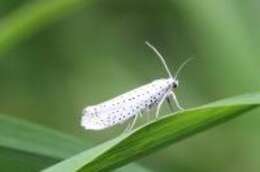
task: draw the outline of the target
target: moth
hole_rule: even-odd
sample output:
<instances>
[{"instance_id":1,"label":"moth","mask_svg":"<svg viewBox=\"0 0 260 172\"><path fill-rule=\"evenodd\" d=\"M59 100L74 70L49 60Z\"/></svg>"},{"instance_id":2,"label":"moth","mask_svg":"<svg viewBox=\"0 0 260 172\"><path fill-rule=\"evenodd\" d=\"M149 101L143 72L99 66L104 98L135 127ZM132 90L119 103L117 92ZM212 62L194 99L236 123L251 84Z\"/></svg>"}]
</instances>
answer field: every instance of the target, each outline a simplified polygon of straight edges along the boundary
<instances>
[{"instance_id":1,"label":"moth","mask_svg":"<svg viewBox=\"0 0 260 172\"><path fill-rule=\"evenodd\" d=\"M179 84L177 77L180 71L181 71L185 64L187 64L190 59L186 60L179 68L174 77L171 73L163 57L155 47L148 42L145 42L147 46L151 48L156 54L159 58L165 69L168 74L168 78L157 79L152 82L142 86L120 95L114 98L104 102L96 105L88 106L82 111L83 115L81 119L81 126L88 130L100 130L105 129L124 122L132 117L132 123L131 121L126 129L128 132L133 128L139 116L155 107L156 109L155 118L158 119L161 106L166 99L169 104L170 102L170 97L174 100L176 105L178 109L183 110L179 103L175 94L175 91Z\"/></svg>"}]
</instances>

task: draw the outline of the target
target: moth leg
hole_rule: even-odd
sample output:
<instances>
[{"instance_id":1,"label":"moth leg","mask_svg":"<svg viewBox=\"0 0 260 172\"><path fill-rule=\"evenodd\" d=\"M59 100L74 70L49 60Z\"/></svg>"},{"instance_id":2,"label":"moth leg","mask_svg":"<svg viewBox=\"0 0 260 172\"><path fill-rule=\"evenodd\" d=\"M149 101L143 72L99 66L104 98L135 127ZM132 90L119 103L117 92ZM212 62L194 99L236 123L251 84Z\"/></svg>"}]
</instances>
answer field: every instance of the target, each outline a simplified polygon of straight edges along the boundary
<instances>
[{"instance_id":1,"label":"moth leg","mask_svg":"<svg viewBox=\"0 0 260 172\"><path fill-rule=\"evenodd\" d=\"M179 103L177 98L174 92L171 91L170 93L172 97L175 102L176 105L178 109L183 110L185 109L183 108L182 107Z\"/></svg>"},{"instance_id":2,"label":"moth leg","mask_svg":"<svg viewBox=\"0 0 260 172\"><path fill-rule=\"evenodd\" d=\"M167 97L169 95L165 94L158 104L156 111L155 117L157 118L155 119L158 119L160 110L163 103Z\"/></svg>"},{"instance_id":3,"label":"moth leg","mask_svg":"<svg viewBox=\"0 0 260 172\"><path fill-rule=\"evenodd\" d=\"M130 128L129 126L129 130L130 132L133 128L137 120L139 114L135 115L135 116L132 122Z\"/></svg>"},{"instance_id":4,"label":"moth leg","mask_svg":"<svg viewBox=\"0 0 260 172\"><path fill-rule=\"evenodd\" d=\"M124 134L126 132L130 132L133 128L137 120L138 116L138 115L139 114L135 115L133 120L131 121L133 122L130 122L124 131Z\"/></svg>"},{"instance_id":5,"label":"moth leg","mask_svg":"<svg viewBox=\"0 0 260 172\"><path fill-rule=\"evenodd\" d=\"M142 112L139 113L140 117L144 117L143 116Z\"/></svg>"},{"instance_id":6,"label":"moth leg","mask_svg":"<svg viewBox=\"0 0 260 172\"><path fill-rule=\"evenodd\" d=\"M127 127L124 129L123 133L127 133L128 132L131 125L131 123L128 123Z\"/></svg>"},{"instance_id":7,"label":"moth leg","mask_svg":"<svg viewBox=\"0 0 260 172\"><path fill-rule=\"evenodd\" d=\"M172 113L173 111L174 113L174 108L173 108L169 95L166 99L167 102Z\"/></svg>"}]
</instances>

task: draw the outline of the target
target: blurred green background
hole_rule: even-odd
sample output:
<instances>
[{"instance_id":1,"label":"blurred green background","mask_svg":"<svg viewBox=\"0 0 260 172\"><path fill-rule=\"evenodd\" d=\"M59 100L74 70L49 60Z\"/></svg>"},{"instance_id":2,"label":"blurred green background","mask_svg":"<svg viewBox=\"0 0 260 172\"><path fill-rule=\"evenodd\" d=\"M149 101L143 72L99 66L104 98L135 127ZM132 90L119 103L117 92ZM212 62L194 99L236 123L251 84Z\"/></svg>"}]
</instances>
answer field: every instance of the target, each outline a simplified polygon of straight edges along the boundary
<instances>
[{"instance_id":1,"label":"blurred green background","mask_svg":"<svg viewBox=\"0 0 260 172\"><path fill-rule=\"evenodd\" d=\"M83 2L78 1L77 8L44 25L34 25L25 32L18 32L17 36L12 39L13 43L0 44L5 51L0 51L0 112L11 115L78 136L94 143L101 143L120 134L125 126L119 126L100 132L85 131L80 126L81 111L85 106L98 103L153 80L167 76L158 59L144 43L147 39L158 48L165 57L170 67L174 71L186 59L190 57L195 58L180 74L180 86L176 92L181 103L186 108L201 105L219 99L231 96L260 90L260 30L259 10L260 2L256 0L242 1L229 0L195 1L175 0L157 1L119 0ZM170 172L174 171L183 172L242 172L246 171L255 172L260 171L260 124L259 110L258 110L172 146L157 152L139 161L144 166L155 171ZM26 5L35 3L37 1L23 0L0 1L0 32L7 18ZM169 112L166 105L161 114ZM0 34L0 39L6 35ZM28 12L24 10L21 14Z\"/></svg>"}]
</instances>

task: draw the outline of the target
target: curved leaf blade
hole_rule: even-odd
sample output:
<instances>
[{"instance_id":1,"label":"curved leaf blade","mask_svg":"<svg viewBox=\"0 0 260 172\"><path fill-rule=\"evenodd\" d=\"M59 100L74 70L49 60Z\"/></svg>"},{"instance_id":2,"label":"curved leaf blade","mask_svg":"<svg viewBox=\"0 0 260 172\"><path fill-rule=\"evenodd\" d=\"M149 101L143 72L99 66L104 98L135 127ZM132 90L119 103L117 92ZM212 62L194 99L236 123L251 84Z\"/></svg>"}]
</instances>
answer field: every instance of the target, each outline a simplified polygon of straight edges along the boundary
<instances>
[{"instance_id":1,"label":"curved leaf blade","mask_svg":"<svg viewBox=\"0 0 260 172\"><path fill-rule=\"evenodd\" d=\"M20 151L48 157L52 157L54 159L63 159L80 152L90 145L83 141L75 137L44 127L22 120L18 120L18 119L3 115L0 115L0 147L2 147Z\"/></svg>"},{"instance_id":2,"label":"curved leaf blade","mask_svg":"<svg viewBox=\"0 0 260 172\"><path fill-rule=\"evenodd\" d=\"M38 171L82 151L91 145L87 143L72 136L44 127L22 120L18 119L5 115L0 114L0 162L1 170L6 171L17 171L19 168L19 171Z\"/></svg>"},{"instance_id":3,"label":"curved leaf blade","mask_svg":"<svg viewBox=\"0 0 260 172\"><path fill-rule=\"evenodd\" d=\"M6 171L17 171L19 168L19 172L38 171L56 163L75 154L87 149L90 145L89 140L88 142L84 141L72 136L44 127L22 120L0 114L0 162L1 170ZM146 169L137 164L130 164L127 166L117 170L118 171L132 171L132 168L141 172L146 172L150 171Z\"/></svg>"},{"instance_id":4,"label":"curved leaf blade","mask_svg":"<svg viewBox=\"0 0 260 172\"><path fill-rule=\"evenodd\" d=\"M198 132L214 126L217 124L224 122L259 106L260 104L260 93L256 94L253 94L241 96L220 101L196 108L175 113L168 115L139 128L138 128L130 133L122 135L116 138L77 155L54 166L45 170L45 172L66 171L78 171L82 172L101 171L107 171L121 166L148 154L156 150L181 140Z\"/></svg>"},{"instance_id":5,"label":"curved leaf blade","mask_svg":"<svg viewBox=\"0 0 260 172\"><path fill-rule=\"evenodd\" d=\"M27 152L21 151L14 149L4 147L0 147L0 163L1 171L5 171L12 172L16 171L23 172L32 172L41 170L60 161L60 160L50 157L43 156L38 154L34 154Z\"/></svg>"}]
</instances>

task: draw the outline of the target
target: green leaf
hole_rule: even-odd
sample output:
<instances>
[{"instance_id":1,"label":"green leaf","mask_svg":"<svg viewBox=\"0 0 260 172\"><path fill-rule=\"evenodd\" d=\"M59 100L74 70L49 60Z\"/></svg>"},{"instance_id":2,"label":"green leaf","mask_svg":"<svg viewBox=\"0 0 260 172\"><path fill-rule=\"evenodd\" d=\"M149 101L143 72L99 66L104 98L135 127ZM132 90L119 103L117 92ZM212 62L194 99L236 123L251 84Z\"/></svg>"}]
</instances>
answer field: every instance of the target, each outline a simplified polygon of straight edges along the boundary
<instances>
[{"instance_id":1,"label":"green leaf","mask_svg":"<svg viewBox=\"0 0 260 172\"><path fill-rule=\"evenodd\" d=\"M45 172L70 171L90 172L95 171L107 171L121 166L134 160L138 159L170 144L174 143L205 129L215 126L215 125L226 121L237 116L255 108L260 105L260 93L256 94L251 94L228 99L220 101L199 107L182 111L168 115L139 128L136 129L130 133L125 134L77 155L54 166L45 170Z\"/></svg>"},{"instance_id":2,"label":"green leaf","mask_svg":"<svg viewBox=\"0 0 260 172\"><path fill-rule=\"evenodd\" d=\"M20 120L2 115L0 117L0 146L18 150L32 153L49 157L52 157L56 159L63 159L74 154L83 150L90 145L72 136L67 135L48 128L37 125L26 121Z\"/></svg>"},{"instance_id":3,"label":"green leaf","mask_svg":"<svg viewBox=\"0 0 260 172\"><path fill-rule=\"evenodd\" d=\"M10 48L20 41L36 32L50 24L61 18L65 16L69 13L75 10L83 7L89 4L92 0L47 0L43 1L38 1L29 3L15 10L7 16L1 19L0 28L0 54L4 53Z\"/></svg>"},{"instance_id":4,"label":"green leaf","mask_svg":"<svg viewBox=\"0 0 260 172\"><path fill-rule=\"evenodd\" d=\"M0 163L1 171L15 171L19 170L21 172L38 171L71 156L84 150L89 147L90 143L80 140L79 139L56 131L51 129L27 122L28 121L19 120L8 116L0 115ZM131 171L132 169L136 169L141 172L146 172L149 171L140 166L136 164L131 164L117 171Z\"/></svg>"},{"instance_id":5,"label":"green leaf","mask_svg":"<svg viewBox=\"0 0 260 172\"><path fill-rule=\"evenodd\" d=\"M38 171L49 166L54 164L55 163L59 162L58 160L54 158L37 155L30 153L12 149L11 148L1 147L0 148L0 163L1 171L13 172L17 171L22 172L31 172Z\"/></svg>"},{"instance_id":6,"label":"green leaf","mask_svg":"<svg viewBox=\"0 0 260 172\"><path fill-rule=\"evenodd\" d=\"M19 169L19 171L33 171L48 167L50 165L66 158L80 152L90 145L74 137L63 134L59 132L24 121L2 115L0 115L0 161L1 169L7 171L13 171Z\"/></svg>"}]
</instances>

